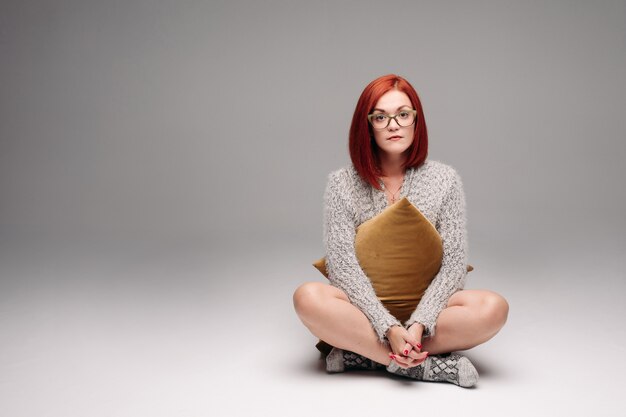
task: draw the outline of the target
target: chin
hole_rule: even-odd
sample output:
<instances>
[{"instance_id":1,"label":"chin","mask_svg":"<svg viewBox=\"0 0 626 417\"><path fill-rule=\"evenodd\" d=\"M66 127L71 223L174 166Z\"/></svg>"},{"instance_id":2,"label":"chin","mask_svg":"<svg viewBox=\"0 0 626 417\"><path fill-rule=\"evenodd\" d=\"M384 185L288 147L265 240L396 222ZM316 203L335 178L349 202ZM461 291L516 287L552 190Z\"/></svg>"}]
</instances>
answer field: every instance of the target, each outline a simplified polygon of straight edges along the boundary
<instances>
[{"instance_id":1,"label":"chin","mask_svg":"<svg viewBox=\"0 0 626 417\"><path fill-rule=\"evenodd\" d=\"M391 146L392 147L388 147L384 150L389 154L398 155L404 154L402 153L406 152L409 147L410 146L405 146L401 147Z\"/></svg>"},{"instance_id":2,"label":"chin","mask_svg":"<svg viewBox=\"0 0 626 417\"><path fill-rule=\"evenodd\" d=\"M385 152L388 157L391 157L395 158L405 156L405 152Z\"/></svg>"},{"instance_id":3,"label":"chin","mask_svg":"<svg viewBox=\"0 0 626 417\"><path fill-rule=\"evenodd\" d=\"M410 144L408 145L404 145L406 144L401 145L396 142L397 143L387 143L383 144L383 146L378 145L379 150L390 156L399 156L405 153L410 148Z\"/></svg>"}]
</instances>

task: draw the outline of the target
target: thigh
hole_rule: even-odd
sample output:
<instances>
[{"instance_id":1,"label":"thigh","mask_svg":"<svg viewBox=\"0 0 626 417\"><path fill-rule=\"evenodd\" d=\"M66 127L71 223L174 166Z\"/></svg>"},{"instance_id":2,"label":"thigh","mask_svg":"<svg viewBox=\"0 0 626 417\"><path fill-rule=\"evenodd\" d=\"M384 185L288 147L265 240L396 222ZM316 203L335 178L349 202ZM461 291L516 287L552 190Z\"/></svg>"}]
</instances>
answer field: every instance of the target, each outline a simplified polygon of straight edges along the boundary
<instances>
[{"instance_id":1,"label":"thigh","mask_svg":"<svg viewBox=\"0 0 626 417\"><path fill-rule=\"evenodd\" d=\"M489 290L459 290L451 296L446 307L459 306L466 306L470 307L483 305L485 303L502 299L501 295Z\"/></svg>"},{"instance_id":2,"label":"thigh","mask_svg":"<svg viewBox=\"0 0 626 417\"><path fill-rule=\"evenodd\" d=\"M349 302L349 300L345 292L338 288L326 283L318 282L306 282L298 287L294 295L295 299L323 299L331 297L340 299Z\"/></svg>"}]
</instances>

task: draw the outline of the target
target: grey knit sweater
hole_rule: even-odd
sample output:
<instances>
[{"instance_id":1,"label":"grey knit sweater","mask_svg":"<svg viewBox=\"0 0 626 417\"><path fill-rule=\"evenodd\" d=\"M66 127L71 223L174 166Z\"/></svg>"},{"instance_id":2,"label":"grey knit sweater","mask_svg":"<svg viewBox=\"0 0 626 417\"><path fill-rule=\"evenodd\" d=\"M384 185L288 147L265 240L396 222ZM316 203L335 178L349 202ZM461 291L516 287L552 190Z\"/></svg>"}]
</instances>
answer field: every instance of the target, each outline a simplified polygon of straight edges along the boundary
<instances>
[{"instance_id":1,"label":"grey knit sweater","mask_svg":"<svg viewBox=\"0 0 626 417\"><path fill-rule=\"evenodd\" d=\"M324 195L324 213L323 236L326 252L326 266L331 285L344 291L352 303L368 317L380 341L384 341L387 330L392 326L400 323L383 305L377 297L370 281L361 268L356 257L354 246L356 227L383 211L388 205L384 191L377 190L359 176L351 164L330 173ZM424 324L426 335L434 336L436 319L452 294L464 287L467 262L467 243L465 198L461 178L453 168L443 163L427 159L420 167L407 169L398 198L405 197L435 226L442 238L443 246L442 266L409 319L403 324L407 326L415 322ZM385 184L379 180L383 190Z\"/></svg>"}]
</instances>

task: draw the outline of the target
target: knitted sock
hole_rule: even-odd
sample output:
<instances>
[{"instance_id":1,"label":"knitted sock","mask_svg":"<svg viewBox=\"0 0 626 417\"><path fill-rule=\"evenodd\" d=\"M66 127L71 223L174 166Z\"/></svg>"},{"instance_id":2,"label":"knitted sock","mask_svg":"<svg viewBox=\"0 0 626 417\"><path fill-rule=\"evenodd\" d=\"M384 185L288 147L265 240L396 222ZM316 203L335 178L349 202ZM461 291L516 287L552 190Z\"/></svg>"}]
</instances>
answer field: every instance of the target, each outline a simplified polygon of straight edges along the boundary
<instances>
[{"instance_id":1,"label":"knitted sock","mask_svg":"<svg viewBox=\"0 0 626 417\"><path fill-rule=\"evenodd\" d=\"M418 366L407 369L402 368L393 360L386 368L389 372L406 377L424 381L445 382L449 382L462 387L472 387L477 383L478 377L478 373L473 365L468 358L456 353L449 353L445 354L429 356L423 363Z\"/></svg>"},{"instance_id":2,"label":"knitted sock","mask_svg":"<svg viewBox=\"0 0 626 417\"><path fill-rule=\"evenodd\" d=\"M348 369L374 370L379 369L384 369L385 365L376 362L368 358L350 351L344 350L334 347L333 348L326 358L326 368L327 372L332 373L343 372Z\"/></svg>"}]
</instances>

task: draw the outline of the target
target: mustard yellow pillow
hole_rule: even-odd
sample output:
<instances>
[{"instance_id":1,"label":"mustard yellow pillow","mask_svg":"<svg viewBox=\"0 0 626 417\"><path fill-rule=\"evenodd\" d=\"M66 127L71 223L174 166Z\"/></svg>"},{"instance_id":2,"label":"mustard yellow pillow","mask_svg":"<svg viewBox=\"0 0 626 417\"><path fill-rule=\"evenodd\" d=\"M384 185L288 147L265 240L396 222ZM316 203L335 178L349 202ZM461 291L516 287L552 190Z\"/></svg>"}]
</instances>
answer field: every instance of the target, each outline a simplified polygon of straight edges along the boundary
<instances>
[{"instance_id":1,"label":"mustard yellow pillow","mask_svg":"<svg viewBox=\"0 0 626 417\"><path fill-rule=\"evenodd\" d=\"M388 310L401 322L406 321L417 306L428 286L441 267L443 252L442 240L436 229L424 215L405 197L388 207L382 212L357 227L355 238L355 252L361 268L371 281L378 297ZM325 262L327 258L323 257L312 264L328 279ZM469 264L466 269L470 271L474 268Z\"/></svg>"}]
</instances>

